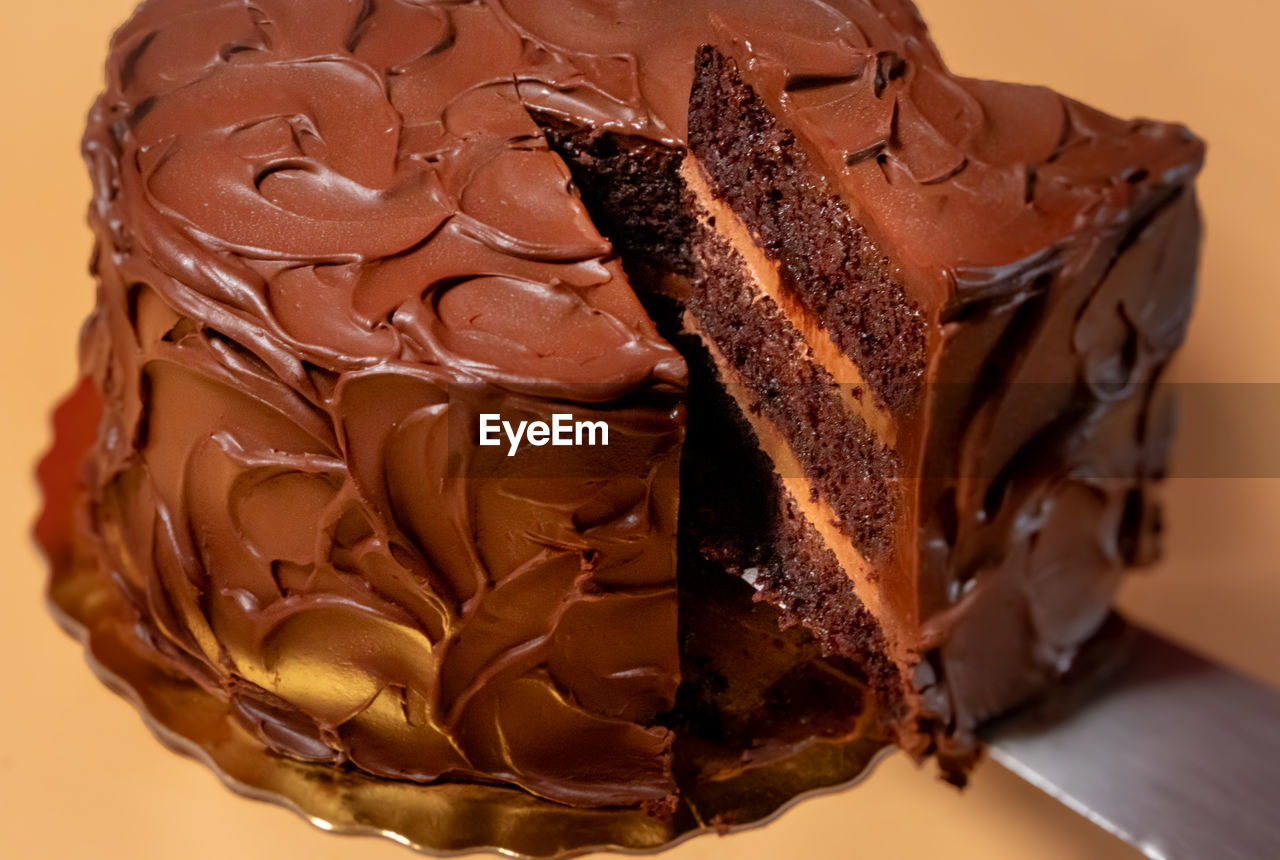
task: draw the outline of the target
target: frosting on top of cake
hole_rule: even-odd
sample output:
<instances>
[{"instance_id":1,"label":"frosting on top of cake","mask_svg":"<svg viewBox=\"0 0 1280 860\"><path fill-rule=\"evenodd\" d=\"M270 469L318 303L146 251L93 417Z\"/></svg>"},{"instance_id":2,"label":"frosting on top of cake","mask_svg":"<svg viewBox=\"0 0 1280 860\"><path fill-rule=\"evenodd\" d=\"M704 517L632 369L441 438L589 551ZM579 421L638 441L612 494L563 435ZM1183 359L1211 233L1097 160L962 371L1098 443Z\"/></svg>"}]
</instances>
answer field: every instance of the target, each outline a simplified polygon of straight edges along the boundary
<instances>
[{"instance_id":1,"label":"frosting on top of cake","mask_svg":"<svg viewBox=\"0 0 1280 860\"><path fill-rule=\"evenodd\" d=\"M117 35L100 123L122 155L117 205L139 242L192 290L181 300L249 320L326 366L397 357L472 369L483 377L511 381L680 379L679 358L655 337L603 240L572 192L566 168L546 146L530 111L681 145L696 47L709 42L735 58L751 84L767 96L895 261L915 274L923 305L934 308L980 291L1089 226L1105 229L1129 212L1134 187L1153 180L1172 184L1199 164L1201 145L1179 126L1115 120L1045 89L959 78L945 68L913 6L904 0L796 0L690 0L416 2L153 0Z\"/></svg>"}]
</instances>

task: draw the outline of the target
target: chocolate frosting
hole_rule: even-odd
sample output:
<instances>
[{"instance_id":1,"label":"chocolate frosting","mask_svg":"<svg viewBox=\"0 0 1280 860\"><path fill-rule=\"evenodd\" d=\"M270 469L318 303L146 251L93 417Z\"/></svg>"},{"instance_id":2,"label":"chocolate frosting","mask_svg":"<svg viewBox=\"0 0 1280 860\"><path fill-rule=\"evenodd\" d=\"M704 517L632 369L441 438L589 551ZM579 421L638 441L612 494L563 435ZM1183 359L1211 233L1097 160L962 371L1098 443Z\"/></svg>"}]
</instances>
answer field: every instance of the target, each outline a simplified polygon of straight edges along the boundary
<instances>
[{"instance_id":1,"label":"chocolate frosting","mask_svg":"<svg viewBox=\"0 0 1280 860\"><path fill-rule=\"evenodd\" d=\"M893 259L930 322L936 376L955 372L970 319L1017 306L1049 254L1057 267L1079 267L1130 233L1133 214L1195 173L1201 148L1181 127L1113 120L1042 89L964 80L946 71L913 7L903 0L689 0L506 0L151 0L117 33L84 144L92 176L99 303L84 336L82 365L103 394L105 412L90 469L101 557L136 607L142 641L238 708L246 724L281 752L406 779L483 778L512 782L549 798L581 805L660 803L670 794L669 732L655 724L677 687L675 540L685 363L648 318L533 116L682 147L695 49L709 42L733 57ZM482 411L541 418L566 409L606 416L620 442L594 466L551 447L476 471L461 440ZM1105 384L1118 326L1110 300L1057 340ZM1128 309L1145 367L1159 364L1180 335L1179 317ZM925 616L943 613L947 584L904 575ZM1073 611L1036 622L1038 638L1074 639ZM1100 502L1086 490L1063 488L1058 517ZM969 663L951 644L958 678Z\"/></svg>"},{"instance_id":2,"label":"chocolate frosting","mask_svg":"<svg viewBox=\"0 0 1280 860\"><path fill-rule=\"evenodd\" d=\"M465 775L510 781L557 800L584 805L660 802L673 790L666 759L671 737L653 718L673 703L678 676L674 550L684 361L656 332L522 103L512 75L526 49L497 12L482 5L158 2L145 5L114 39L107 91L94 109L85 148L94 178L100 302L85 337L84 362L105 395L106 412L95 459L96 521L105 556L136 603L147 641L238 708L246 723L280 751L312 759L346 761L378 775L423 780ZM606 415L612 435L608 463L567 462L569 448L538 449L479 468L466 442L482 410L524 421L567 409Z\"/></svg>"}]
</instances>

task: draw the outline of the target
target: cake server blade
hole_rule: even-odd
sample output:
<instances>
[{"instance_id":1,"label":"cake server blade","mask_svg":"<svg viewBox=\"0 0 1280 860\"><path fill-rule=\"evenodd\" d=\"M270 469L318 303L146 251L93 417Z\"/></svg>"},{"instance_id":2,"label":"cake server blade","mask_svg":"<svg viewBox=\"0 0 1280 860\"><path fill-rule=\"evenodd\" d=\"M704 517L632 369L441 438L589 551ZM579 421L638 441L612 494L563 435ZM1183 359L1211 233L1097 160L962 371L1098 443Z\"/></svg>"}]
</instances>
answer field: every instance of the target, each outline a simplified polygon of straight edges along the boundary
<instances>
[{"instance_id":1,"label":"cake server blade","mask_svg":"<svg viewBox=\"0 0 1280 860\"><path fill-rule=\"evenodd\" d=\"M1132 658L1085 705L1046 723L1043 715L1025 714L994 725L988 737L992 759L1156 860L1259 860L1280 857L1280 692L1194 654L1147 631L1134 631Z\"/></svg>"}]
</instances>

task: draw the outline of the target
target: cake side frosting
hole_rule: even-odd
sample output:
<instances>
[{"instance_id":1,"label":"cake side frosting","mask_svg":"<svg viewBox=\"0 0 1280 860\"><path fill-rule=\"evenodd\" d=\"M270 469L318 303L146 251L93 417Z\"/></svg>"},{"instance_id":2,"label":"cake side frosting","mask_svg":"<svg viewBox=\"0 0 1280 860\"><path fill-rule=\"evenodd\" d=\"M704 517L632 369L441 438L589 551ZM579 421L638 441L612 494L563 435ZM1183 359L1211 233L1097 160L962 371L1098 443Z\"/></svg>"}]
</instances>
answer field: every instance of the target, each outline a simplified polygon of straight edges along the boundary
<instances>
[{"instance_id":1,"label":"cake side frosting","mask_svg":"<svg viewBox=\"0 0 1280 860\"><path fill-rule=\"evenodd\" d=\"M84 337L83 364L104 396L106 414L92 462L95 524L104 559L136 606L145 643L234 705L246 723L278 751L407 779L478 778L510 781L555 800L582 805L668 804L670 732L654 722L673 703L679 672L676 631L675 542L684 363L651 324L520 99L510 71L521 63L520 40L484 5L360 4L152 2L118 33L84 145L94 180L99 304ZM486 459L472 443L479 414L547 421L563 410L610 423L609 460L588 460L557 447Z\"/></svg>"}]
</instances>

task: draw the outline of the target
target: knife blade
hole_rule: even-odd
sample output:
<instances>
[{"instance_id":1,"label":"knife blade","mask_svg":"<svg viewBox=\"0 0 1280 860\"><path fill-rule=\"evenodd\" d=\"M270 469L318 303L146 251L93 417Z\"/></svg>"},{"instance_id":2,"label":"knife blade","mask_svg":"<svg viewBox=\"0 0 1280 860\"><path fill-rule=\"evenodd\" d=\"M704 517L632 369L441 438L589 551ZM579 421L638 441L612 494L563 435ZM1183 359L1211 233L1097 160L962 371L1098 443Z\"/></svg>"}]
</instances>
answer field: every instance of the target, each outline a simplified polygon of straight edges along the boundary
<instances>
[{"instance_id":1,"label":"knife blade","mask_svg":"<svg viewBox=\"0 0 1280 860\"><path fill-rule=\"evenodd\" d=\"M1269 860L1280 857L1280 692L1212 662L1147 631L1134 630L1131 658L1104 683L1088 704L1046 721L1042 712L1019 715L994 725L986 737L992 759L1155 860Z\"/></svg>"}]
</instances>

